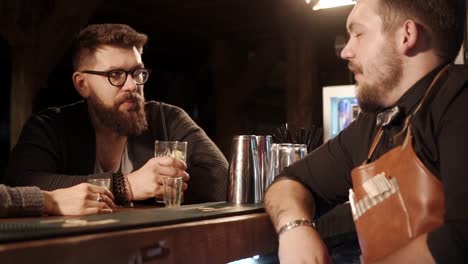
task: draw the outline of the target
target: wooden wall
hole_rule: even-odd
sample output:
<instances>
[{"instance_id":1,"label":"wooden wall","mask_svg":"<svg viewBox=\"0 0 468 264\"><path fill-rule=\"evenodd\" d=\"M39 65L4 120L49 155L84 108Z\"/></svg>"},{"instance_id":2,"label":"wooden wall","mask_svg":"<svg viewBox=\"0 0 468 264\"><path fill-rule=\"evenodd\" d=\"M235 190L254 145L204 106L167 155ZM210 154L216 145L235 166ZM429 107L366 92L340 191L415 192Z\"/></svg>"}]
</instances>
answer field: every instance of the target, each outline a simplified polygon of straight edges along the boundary
<instances>
[{"instance_id":1,"label":"wooden wall","mask_svg":"<svg viewBox=\"0 0 468 264\"><path fill-rule=\"evenodd\" d=\"M0 1L0 34L10 45L12 62L10 106L10 141L12 145L16 142L23 125L31 114L33 100L39 89L45 85L51 68L58 62L69 45L76 31L83 25L87 23L89 17L95 10L100 1L89 0L77 1L43 0L33 1L23 0L13 1Z\"/></svg>"}]
</instances>

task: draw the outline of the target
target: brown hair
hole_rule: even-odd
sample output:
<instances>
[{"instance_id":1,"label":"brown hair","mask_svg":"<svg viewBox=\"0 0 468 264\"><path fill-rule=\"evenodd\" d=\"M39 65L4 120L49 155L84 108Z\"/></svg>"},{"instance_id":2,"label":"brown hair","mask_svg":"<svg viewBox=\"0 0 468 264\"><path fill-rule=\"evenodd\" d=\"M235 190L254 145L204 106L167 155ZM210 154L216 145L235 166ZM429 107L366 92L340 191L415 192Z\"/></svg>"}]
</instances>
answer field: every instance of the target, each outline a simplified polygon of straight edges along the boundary
<instances>
[{"instance_id":1,"label":"brown hair","mask_svg":"<svg viewBox=\"0 0 468 264\"><path fill-rule=\"evenodd\" d=\"M72 51L73 69L77 70L80 66L84 58L94 53L101 45L109 45L126 48L137 47L141 52L147 41L147 35L136 31L128 25L120 24L93 24L80 31L73 44Z\"/></svg>"},{"instance_id":2,"label":"brown hair","mask_svg":"<svg viewBox=\"0 0 468 264\"><path fill-rule=\"evenodd\" d=\"M433 39L439 56L451 62L454 60L458 53L464 38L464 25L466 17L465 0L379 0L379 6L377 11L382 18L384 32L392 32L405 20L410 18L427 30Z\"/></svg>"}]
</instances>

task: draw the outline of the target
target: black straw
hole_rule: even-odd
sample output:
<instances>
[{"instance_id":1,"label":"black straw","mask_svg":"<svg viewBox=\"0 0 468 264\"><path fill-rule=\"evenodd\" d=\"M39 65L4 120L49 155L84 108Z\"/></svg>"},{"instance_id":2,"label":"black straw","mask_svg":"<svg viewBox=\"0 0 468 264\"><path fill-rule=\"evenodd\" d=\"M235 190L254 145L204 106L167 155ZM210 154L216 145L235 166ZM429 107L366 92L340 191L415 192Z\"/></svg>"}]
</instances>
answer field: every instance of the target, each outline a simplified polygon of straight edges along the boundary
<instances>
[{"instance_id":1,"label":"black straw","mask_svg":"<svg viewBox=\"0 0 468 264\"><path fill-rule=\"evenodd\" d=\"M309 153L319 146L322 142L322 128L313 125L310 129L302 128L304 127L296 128L292 127L285 123L279 128L277 128L273 134L273 138L276 143L282 143L305 144L307 147Z\"/></svg>"},{"instance_id":2,"label":"black straw","mask_svg":"<svg viewBox=\"0 0 468 264\"><path fill-rule=\"evenodd\" d=\"M168 141L168 138L166 125L165 116L162 103L160 101L159 104L161 118L161 121L163 130L164 138L165 141Z\"/></svg>"}]
</instances>

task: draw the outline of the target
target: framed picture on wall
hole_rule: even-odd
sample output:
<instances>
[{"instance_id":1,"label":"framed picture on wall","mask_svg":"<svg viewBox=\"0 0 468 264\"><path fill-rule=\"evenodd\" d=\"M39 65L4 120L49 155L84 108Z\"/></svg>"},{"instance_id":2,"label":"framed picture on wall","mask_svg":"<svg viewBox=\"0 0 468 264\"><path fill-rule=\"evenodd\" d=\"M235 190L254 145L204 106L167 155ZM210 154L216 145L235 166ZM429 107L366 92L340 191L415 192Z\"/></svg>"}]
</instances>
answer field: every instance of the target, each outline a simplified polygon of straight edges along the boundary
<instances>
[{"instance_id":1,"label":"framed picture on wall","mask_svg":"<svg viewBox=\"0 0 468 264\"><path fill-rule=\"evenodd\" d=\"M355 85L342 85L338 86L327 86L323 87L323 138L325 142L337 135L353 121L359 115L359 109L358 102L355 96Z\"/></svg>"}]
</instances>

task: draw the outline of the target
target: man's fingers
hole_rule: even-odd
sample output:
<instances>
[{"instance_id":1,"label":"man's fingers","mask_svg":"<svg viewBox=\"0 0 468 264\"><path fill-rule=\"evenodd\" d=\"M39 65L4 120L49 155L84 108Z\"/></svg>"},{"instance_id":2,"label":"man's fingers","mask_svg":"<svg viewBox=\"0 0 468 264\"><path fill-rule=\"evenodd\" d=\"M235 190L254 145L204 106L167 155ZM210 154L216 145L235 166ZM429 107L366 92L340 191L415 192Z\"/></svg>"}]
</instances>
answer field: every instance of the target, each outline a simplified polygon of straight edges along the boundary
<instances>
[{"instance_id":1,"label":"man's fingers","mask_svg":"<svg viewBox=\"0 0 468 264\"><path fill-rule=\"evenodd\" d=\"M178 159L173 159L173 166L185 171L187 168L187 167L186 163Z\"/></svg>"},{"instance_id":2,"label":"man's fingers","mask_svg":"<svg viewBox=\"0 0 468 264\"><path fill-rule=\"evenodd\" d=\"M99 208L95 207L87 207L89 208L85 208L82 213L82 215L86 215L97 214L99 212Z\"/></svg>"},{"instance_id":3,"label":"man's fingers","mask_svg":"<svg viewBox=\"0 0 468 264\"><path fill-rule=\"evenodd\" d=\"M182 177L184 182L187 182L190 178L189 174L187 172L183 171L182 173Z\"/></svg>"},{"instance_id":4,"label":"man's fingers","mask_svg":"<svg viewBox=\"0 0 468 264\"><path fill-rule=\"evenodd\" d=\"M98 193L97 193L90 194L89 199L89 200L85 205L88 207L102 207L102 205L105 205L105 207L111 209L116 207L113 201L105 194Z\"/></svg>"},{"instance_id":5,"label":"man's fingers","mask_svg":"<svg viewBox=\"0 0 468 264\"><path fill-rule=\"evenodd\" d=\"M103 187L95 185L89 184L88 183L88 187L91 192L95 193L99 193L105 195L109 197L113 200L114 200L114 197L112 193L107 189Z\"/></svg>"},{"instance_id":6,"label":"man's fingers","mask_svg":"<svg viewBox=\"0 0 468 264\"><path fill-rule=\"evenodd\" d=\"M104 191L104 195L108 197L109 199L114 200L115 200L114 196L108 189L104 188L103 187Z\"/></svg>"},{"instance_id":7,"label":"man's fingers","mask_svg":"<svg viewBox=\"0 0 468 264\"><path fill-rule=\"evenodd\" d=\"M106 194L102 194L101 196L102 202L104 202L110 209L111 207L111 209L116 207L112 199L107 196Z\"/></svg>"},{"instance_id":8,"label":"man's fingers","mask_svg":"<svg viewBox=\"0 0 468 264\"><path fill-rule=\"evenodd\" d=\"M178 159L170 157L154 157L153 160L162 166L167 166L174 167L178 168L182 170L186 170L187 168L187 167L186 163Z\"/></svg>"},{"instance_id":9,"label":"man's fingers","mask_svg":"<svg viewBox=\"0 0 468 264\"><path fill-rule=\"evenodd\" d=\"M114 211L110 209L99 209L99 213L103 213L106 214L111 213Z\"/></svg>"},{"instance_id":10,"label":"man's fingers","mask_svg":"<svg viewBox=\"0 0 468 264\"><path fill-rule=\"evenodd\" d=\"M162 166L158 168L158 171L161 176L164 176L175 177L179 174L179 170L177 168L173 167L164 167Z\"/></svg>"},{"instance_id":11,"label":"man's fingers","mask_svg":"<svg viewBox=\"0 0 468 264\"><path fill-rule=\"evenodd\" d=\"M164 177L164 176L175 177L183 177L181 178L185 181L189 181L189 177L188 173L183 170L173 167L160 167L159 172L159 174ZM157 182L162 184L162 177L161 178L161 179Z\"/></svg>"}]
</instances>

